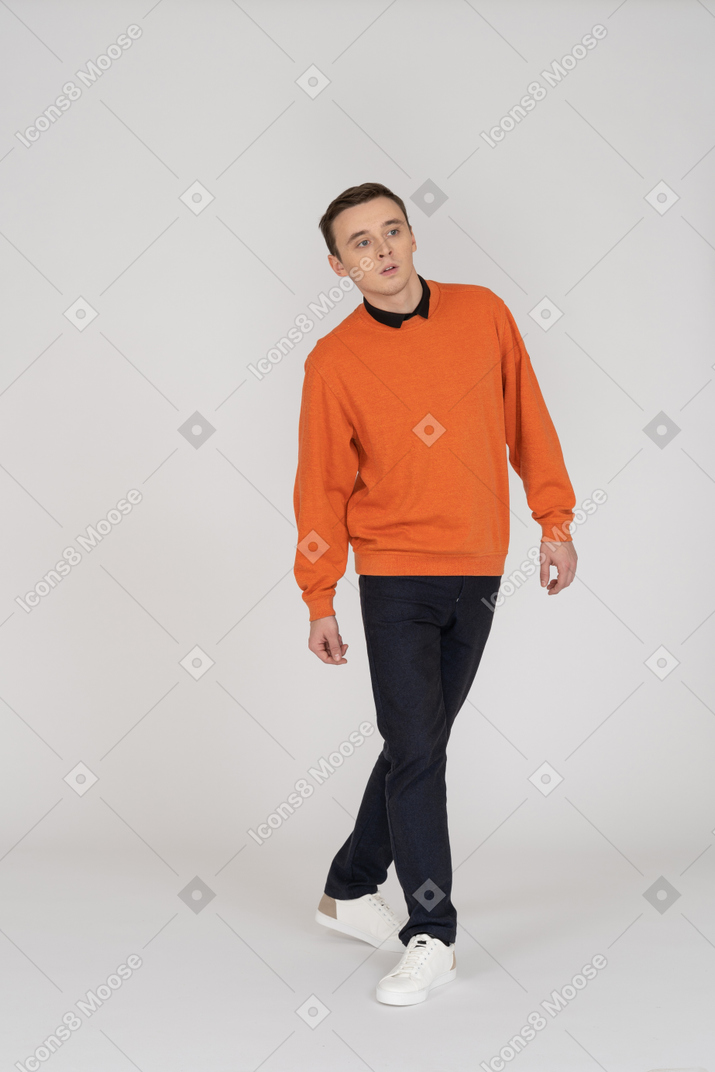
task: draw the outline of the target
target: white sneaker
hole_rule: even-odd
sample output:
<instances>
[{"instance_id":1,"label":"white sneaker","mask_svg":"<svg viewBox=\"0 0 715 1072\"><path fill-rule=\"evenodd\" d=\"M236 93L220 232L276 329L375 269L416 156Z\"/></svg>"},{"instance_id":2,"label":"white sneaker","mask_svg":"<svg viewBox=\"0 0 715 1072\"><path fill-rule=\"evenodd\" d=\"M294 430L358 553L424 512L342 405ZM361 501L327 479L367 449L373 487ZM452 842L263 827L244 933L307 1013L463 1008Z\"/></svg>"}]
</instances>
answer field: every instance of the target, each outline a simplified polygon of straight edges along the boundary
<instances>
[{"instance_id":1,"label":"white sneaker","mask_svg":"<svg viewBox=\"0 0 715 1072\"><path fill-rule=\"evenodd\" d=\"M378 984L376 996L379 1002L395 1005L411 1005L425 1000L429 991L434 987L452 980L456 977L456 967L455 942L447 946L439 939L425 933L415 935L410 939L405 952L395 969L382 978Z\"/></svg>"},{"instance_id":2,"label":"white sneaker","mask_svg":"<svg viewBox=\"0 0 715 1072\"><path fill-rule=\"evenodd\" d=\"M324 893L315 914L315 920L322 925L367 942L374 946L394 952L405 952L405 944L398 938L397 933L404 924L395 914L379 893L367 894L355 899L337 899L330 897Z\"/></svg>"}]
</instances>

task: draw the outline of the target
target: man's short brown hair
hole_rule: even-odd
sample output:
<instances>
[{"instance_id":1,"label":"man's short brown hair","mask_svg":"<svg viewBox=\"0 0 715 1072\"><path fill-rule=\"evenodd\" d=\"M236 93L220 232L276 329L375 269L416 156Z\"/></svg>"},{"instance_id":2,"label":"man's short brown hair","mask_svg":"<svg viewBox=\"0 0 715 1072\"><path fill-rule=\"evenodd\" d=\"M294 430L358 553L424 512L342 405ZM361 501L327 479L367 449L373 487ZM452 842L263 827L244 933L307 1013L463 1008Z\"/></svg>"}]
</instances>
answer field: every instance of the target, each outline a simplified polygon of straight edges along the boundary
<instances>
[{"instance_id":1,"label":"man's short brown hair","mask_svg":"<svg viewBox=\"0 0 715 1072\"><path fill-rule=\"evenodd\" d=\"M338 214L346 209L369 201L382 196L392 199L400 208L408 225L409 221L404 203L402 199L381 183L369 182L346 189L332 201L321 218L319 224L320 229L331 254L339 258L338 252L333 231L333 223Z\"/></svg>"}]
</instances>

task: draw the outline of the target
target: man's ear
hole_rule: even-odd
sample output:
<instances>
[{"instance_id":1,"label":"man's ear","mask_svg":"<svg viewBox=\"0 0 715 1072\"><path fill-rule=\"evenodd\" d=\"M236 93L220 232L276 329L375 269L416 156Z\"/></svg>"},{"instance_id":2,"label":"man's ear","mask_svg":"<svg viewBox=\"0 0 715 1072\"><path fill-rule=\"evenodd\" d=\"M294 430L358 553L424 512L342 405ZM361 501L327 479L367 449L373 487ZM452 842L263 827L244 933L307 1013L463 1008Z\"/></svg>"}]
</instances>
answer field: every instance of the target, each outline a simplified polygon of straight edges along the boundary
<instances>
[{"instance_id":1,"label":"man's ear","mask_svg":"<svg viewBox=\"0 0 715 1072\"><path fill-rule=\"evenodd\" d=\"M342 271L345 275L345 271L344 267L338 258L332 254L328 254L327 258L332 269L339 275Z\"/></svg>"}]
</instances>

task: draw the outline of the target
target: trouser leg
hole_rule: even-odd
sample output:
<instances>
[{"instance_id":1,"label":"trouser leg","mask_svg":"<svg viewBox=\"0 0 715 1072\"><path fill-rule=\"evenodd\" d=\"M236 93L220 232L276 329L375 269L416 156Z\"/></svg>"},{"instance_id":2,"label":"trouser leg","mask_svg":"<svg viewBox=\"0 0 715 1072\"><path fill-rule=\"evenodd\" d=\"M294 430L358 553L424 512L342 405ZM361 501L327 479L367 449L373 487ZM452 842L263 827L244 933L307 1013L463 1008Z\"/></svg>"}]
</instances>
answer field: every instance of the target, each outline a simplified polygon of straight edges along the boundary
<instances>
[{"instance_id":1,"label":"trouser leg","mask_svg":"<svg viewBox=\"0 0 715 1072\"><path fill-rule=\"evenodd\" d=\"M361 603L378 725L385 742L368 781L354 829L333 860L324 891L332 897L349 898L376 891L393 859L410 915L399 936L406 943L414 933L427 932L451 943L456 933L456 912L451 901L452 870L446 807L446 747L452 725L472 685L494 615L483 602L499 587L500 577L360 576Z\"/></svg>"}]
</instances>

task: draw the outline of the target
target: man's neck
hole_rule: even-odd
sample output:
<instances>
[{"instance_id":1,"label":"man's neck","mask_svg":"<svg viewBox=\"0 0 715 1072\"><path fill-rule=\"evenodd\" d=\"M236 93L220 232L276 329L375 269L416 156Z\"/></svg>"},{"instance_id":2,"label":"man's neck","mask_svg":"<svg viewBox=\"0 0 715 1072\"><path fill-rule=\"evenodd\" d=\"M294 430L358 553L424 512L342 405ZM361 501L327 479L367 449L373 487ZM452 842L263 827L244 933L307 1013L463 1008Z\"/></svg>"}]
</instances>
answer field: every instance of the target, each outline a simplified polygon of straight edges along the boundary
<instances>
[{"instance_id":1,"label":"man's neck","mask_svg":"<svg viewBox=\"0 0 715 1072\"><path fill-rule=\"evenodd\" d=\"M367 293L363 295L368 302L376 308L391 312L403 314L412 312L420 302L422 295L422 285L414 266L412 272L405 286L398 292L392 295L378 293Z\"/></svg>"}]
</instances>

